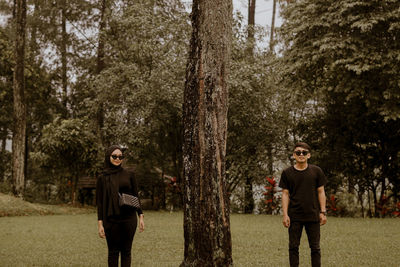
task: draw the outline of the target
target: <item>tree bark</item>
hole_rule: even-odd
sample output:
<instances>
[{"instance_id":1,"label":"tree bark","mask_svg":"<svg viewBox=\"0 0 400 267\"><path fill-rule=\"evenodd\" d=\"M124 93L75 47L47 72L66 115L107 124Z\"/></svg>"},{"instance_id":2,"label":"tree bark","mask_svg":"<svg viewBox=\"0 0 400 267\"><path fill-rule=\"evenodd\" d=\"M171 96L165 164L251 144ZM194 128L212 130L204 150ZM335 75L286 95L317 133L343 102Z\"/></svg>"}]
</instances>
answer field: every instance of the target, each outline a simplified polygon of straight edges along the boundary
<instances>
[{"instance_id":1,"label":"tree bark","mask_svg":"<svg viewBox=\"0 0 400 267\"><path fill-rule=\"evenodd\" d=\"M229 199L226 188L225 171L225 161L227 130L227 119L228 97L227 79L229 70L232 28L232 0L207 1L203 0L194 0L191 15L193 29L186 75L184 95L183 120L184 128L183 157L184 181L184 235L185 241L184 260L180 266L232 266L232 253L229 210Z\"/></svg>"},{"instance_id":2,"label":"tree bark","mask_svg":"<svg viewBox=\"0 0 400 267\"><path fill-rule=\"evenodd\" d=\"M12 145L12 162L13 184L13 192L16 196L23 197L25 175L25 164L26 118L26 108L24 91L25 89L24 68L25 60L24 61L25 53L25 42L26 20L26 0L14 0L14 17L16 34L14 55L15 59L15 65L13 77L13 111L14 127Z\"/></svg>"}]
</instances>

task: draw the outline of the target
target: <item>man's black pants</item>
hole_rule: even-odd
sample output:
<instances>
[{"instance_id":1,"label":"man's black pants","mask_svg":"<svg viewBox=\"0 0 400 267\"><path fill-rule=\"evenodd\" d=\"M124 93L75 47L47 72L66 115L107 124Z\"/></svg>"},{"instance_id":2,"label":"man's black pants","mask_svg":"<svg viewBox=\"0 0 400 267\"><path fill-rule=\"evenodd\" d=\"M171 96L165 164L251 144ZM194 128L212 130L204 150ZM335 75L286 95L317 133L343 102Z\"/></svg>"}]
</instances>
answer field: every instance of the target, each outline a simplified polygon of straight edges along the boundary
<instances>
[{"instance_id":1,"label":"man's black pants","mask_svg":"<svg viewBox=\"0 0 400 267\"><path fill-rule=\"evenodd\" d=\"M121 253L121 267L127 267L131 266L131 252L132 244L137 225L136 217L132 220L120 222L113 222L109 224L105 230L106 232L106 237L108 248L108 267L118 267L119 254Z\"/></svg>"},{"instance_id":2,"label":"man's black pants","mask_svg":"<svg viewBox=\"0 0 400 267\"><path fill-rule=\"evenodd\" d=\"M297 222L295 221L290 223L289 232L289 259L291 267L295 267L299 266L299 249L300 243L303 227L303 225L305 229L307 234L310 250L311 248L311 259L312 267L317 267L321 266L320 240L320 226L319 222Z\"/></svg>"}]
</instances>

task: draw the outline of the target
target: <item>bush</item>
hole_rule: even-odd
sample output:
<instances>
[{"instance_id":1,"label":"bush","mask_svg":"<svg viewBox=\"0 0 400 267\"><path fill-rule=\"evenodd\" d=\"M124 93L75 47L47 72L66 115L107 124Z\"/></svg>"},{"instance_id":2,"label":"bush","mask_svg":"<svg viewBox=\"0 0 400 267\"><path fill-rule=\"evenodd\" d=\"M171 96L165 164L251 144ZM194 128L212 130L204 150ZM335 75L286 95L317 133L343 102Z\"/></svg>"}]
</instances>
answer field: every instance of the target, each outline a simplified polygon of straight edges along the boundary
<instances>
[{"instance_id":1,"label":"bush","mask_svg":"<svg viewBox=\"0 0 400 267\"><path fill-rule=\"evenodd\" d=\"M357 217L361 216L361 211L360 213L361 208L360 204L359 204L357 196L354 194L346 192L337 192L336 195L332 195L328 198L327 203L327 208L328 214L332 216L345 217Z\"/></svg>"},{"instance_id":2,"label":"bush","mask_svg":"<svg viewBox=\"0 0 400 267\"><path fill-rule=\"evenodd\" d=\"M0 193L8 194L9 193L12 191L12 185L11 183L7 181L2 181L4 182L0 182Z\"/></svg>"}]
</instances>

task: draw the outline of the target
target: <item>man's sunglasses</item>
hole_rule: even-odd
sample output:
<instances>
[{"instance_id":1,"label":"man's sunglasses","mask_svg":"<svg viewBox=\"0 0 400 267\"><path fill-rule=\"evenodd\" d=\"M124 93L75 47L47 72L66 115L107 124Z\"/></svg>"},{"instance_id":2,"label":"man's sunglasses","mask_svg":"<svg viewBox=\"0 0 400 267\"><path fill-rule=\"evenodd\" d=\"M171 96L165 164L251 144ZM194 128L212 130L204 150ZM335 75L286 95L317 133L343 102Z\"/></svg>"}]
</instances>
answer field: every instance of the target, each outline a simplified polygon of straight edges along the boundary
<instances>
[{"instance_id":1,"label":"man's sunglasses","mask_svg":"<svg viewBox=\"0 0 400 267\"><path fill-rule=\"evenodd\" d=\"M115 155L111 155L111 157L115 160L118 158L120 160L124 159L124 156L122 155L119 156Z\"/></svg>"},{"instance_id":2,"label":"man's sunglasses","mask_svg":"<svg viewBox=\"0 0 400 267\"><path fill-rule=\"evenodd\" d=\"M306 156L309 152L310 151L304 150L302 151L295 151L295 154L298 156L302 155Z\"/></svg>"}]
</instances>

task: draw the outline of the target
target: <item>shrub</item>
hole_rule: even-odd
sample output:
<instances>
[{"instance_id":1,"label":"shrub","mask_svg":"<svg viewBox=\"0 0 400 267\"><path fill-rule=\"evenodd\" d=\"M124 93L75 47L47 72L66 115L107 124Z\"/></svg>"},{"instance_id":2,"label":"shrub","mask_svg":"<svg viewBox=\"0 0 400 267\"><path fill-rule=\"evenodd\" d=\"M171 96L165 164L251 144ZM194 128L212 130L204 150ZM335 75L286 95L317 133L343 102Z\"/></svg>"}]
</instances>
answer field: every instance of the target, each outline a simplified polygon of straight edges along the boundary
<instances>
[{"instance_id":1,"label":"shrub","mask_svg":"<svg viewBox=\"0 0 400 267\"><path fill-rule=\"evenodd\" d=\"M339 192L334 195L333 194L328 198L327 203L327 208L328 214L332 216L345 217L355 217L360 216L360 212L361 208L360 204L358 202L357 196L354 194L346 192Z\"/></svg>"},{"instance_id":2,"label":"shrub","mask_svg":"<svg viewBox=\"0 0 400 267\"><path fill-rule=\"evenodd\" d=\"M266 191L262 194L265 196L264 205L265 203L264 209L264 213L269 214L275 214L279 213L280 208L281 196L282 195L278 194L281 190L280 188L279 190L278 184L274 177L266 177L267 182L268 184L264 187Z\"/></svg>"}]
</instances>

